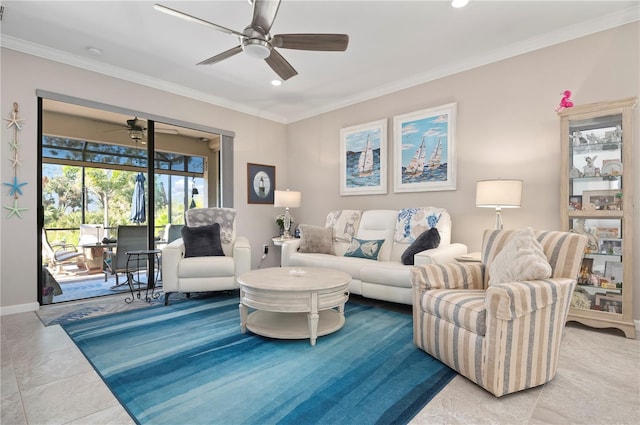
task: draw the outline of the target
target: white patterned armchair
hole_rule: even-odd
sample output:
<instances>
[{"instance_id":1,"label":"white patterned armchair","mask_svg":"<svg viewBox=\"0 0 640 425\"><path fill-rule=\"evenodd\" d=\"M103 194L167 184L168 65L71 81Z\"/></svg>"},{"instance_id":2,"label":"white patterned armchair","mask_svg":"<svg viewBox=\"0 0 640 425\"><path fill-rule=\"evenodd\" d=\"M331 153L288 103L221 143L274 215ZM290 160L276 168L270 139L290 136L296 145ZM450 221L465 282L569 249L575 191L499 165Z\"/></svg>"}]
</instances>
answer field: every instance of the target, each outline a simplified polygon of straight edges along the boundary
<instances>
[{"instance_id":1,"label":"white patterned armchair","mask_svg":"<svg viewBox=\"0 0 640 425\"><path fill-rule=\"evenodd\" d=\"M187 210L185 214L186 226L193 228L218 223L220 227L220 239L224 255L214 256L196 256L185 258L185 244L183 238L179 238L166 246L162 251L162 272L163 290L165 294L165 305L167 305L171 293L177 292L190 293L197 292L233 290L239 287L237 283L237 277L243 273L250 271L251 265L251 251L249 242L247 238L236 235L236 210L228 208L196 208Z\"/></svg>"},{"instance_id":2,"label":"white patterned armchair","mask_svg":"<svg viewBox=\"0 0 640 425\"><path fill-rule=\"evenodd\" d=\"M534 267L527 263L515 273L514 280L504 279L499 283L490 282L490 271L498 276L497 264L502 263L508 268L520 261L513 257L495 259L506 245L505 252L515 246L513 241L522 232L513 230L488 230L483 234L482 263L451 263L439 265L422 265L412 268L414 339L415 345L498 397L507 394L543 384L551 380L556 374L559 350L570 303L587 240L582 234L556 231L533 231L529 229L531 244L527 247L516 247L515 251L524 249L547 266L547 277L534 279L527 275Z\"/></svg>"}]
</instances>

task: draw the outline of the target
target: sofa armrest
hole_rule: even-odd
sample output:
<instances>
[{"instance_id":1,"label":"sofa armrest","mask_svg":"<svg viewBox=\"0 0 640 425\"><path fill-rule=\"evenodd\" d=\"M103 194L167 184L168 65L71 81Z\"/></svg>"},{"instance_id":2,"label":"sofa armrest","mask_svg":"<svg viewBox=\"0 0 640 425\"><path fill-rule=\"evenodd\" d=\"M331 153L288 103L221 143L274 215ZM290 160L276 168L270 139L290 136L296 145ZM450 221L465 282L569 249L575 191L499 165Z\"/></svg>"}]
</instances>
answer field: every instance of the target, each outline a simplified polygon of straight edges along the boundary
<instances>
[{"instance_id":1,"label":"sofa armrest","mask_svg":"<svg viewBox=\"0 0 640 425\"><path fill-rule=\"evenodd\" d=\"M452 262L444 264L431 264L415 266L411 269L410 279L414 290L421 292L434 289L484 289L484 265L480 263L467 263Z\"/></svg>"},{"instance_id":2,"label":"sofa armrest","mask_svg":"<svg viewBox=\"0 0 640 425\"><path fill-rule=\"evenodd\" d=\"M414 265L433 264L443 264L445 263L454 262L456 257L467 254L467 246L460 243L455 243L448 245L423 251L422 251L414 255Z\"/></svg>"},{"instance_id":3,"label":"sofa armrest","mask_svg":"<svg viewBox=\"0 0 640 425\"><path fill-rule=\"evenodd\" d=\"M555 303L564 298L563 306L557 308L568 309L570 294L572 293L576 283L575 279L567 278L554 278L550 279L513 282L491 285L486 292L485 302L487 313L493 315L500 319L510 321L532 313Z\"/></svg>"},{"instance_id":4,"label":"sofa armrest","mask_svg":"<svg viewBox=\"0 0 640 425\"><path fill-rule=\"evenodd\" d=\"M248 238L244 237L237 237L233 246L233 255L235 266L235 279L242 274L251 271L251 251L250 244Z\"/></svg>"},{"instance_id":5,"label":"sofa armrest","mask_svg":"<svg viewBox=\"0 0 640 425\"><path fill-rule=\"evenodd\" d=\"M162 280L163 290L166 292L178 291L178 265L180 261L184 256L185 252L185 246L182 238L179 238L163 247L161 260L162 266Z\"/></svg>"},{"instance_id":6,"label":"sofa armrest","mask_svg":"<svg viewBox=\"0 0 640 425\"><path fill-rule=\"evenodd\" d=\"M291 256L297 252L300 245L300 239L295 238L295 239L288 240L284 242L281 247L281 267L290 267L290 260Z\"/></svg>"}]
</instances>

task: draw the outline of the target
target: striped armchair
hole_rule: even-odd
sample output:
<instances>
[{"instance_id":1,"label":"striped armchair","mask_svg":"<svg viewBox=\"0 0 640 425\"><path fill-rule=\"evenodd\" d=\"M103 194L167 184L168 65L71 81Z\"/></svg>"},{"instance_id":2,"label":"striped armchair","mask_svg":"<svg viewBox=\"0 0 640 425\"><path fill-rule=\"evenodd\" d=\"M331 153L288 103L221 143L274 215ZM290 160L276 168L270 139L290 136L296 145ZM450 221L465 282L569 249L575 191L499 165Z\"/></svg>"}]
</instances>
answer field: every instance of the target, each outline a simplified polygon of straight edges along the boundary
<instances>
[{"instance_id":1,"label":"striped armchair","mask_svg":"<svg viewBox=\"0 0 640 425\"><path fill-rule=\"evenodd\" d=\"M414 344L498 397L507 394L543 384L551 380L556 374L559 349L569 307L587 240L584 235L557 231L536 231L535 236L542 246L544 254L552 268L552 275L548 279L512 282L488 285L490 264L516 230L486 230L483 236L481 263L455 263L422 265L412 268Z\"/></svg>"}]
</instances>

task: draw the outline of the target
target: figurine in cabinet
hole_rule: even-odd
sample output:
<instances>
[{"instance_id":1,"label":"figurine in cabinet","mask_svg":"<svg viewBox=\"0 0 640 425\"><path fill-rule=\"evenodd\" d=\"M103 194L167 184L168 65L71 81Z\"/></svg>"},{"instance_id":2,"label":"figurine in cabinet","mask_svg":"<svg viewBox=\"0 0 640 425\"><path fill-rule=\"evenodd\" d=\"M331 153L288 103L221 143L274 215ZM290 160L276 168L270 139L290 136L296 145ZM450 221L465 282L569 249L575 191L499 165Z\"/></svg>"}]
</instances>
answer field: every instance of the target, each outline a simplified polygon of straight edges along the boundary
<instances>
[{"instance_id":1,"label":"figurine in cabinet","mask_svg":"<svg viewBox=\"0 0 640 425\"><path fill-rule=\"evenodd\" d=\"M583 167L583 176L588 177L592 177L596 175L596 168L594 164L595 160L597 159L597 155L596 154L593 158L589 156L585 157L585 161L588 164Z\"/></svg>"},{"instance_id":2,"label":"figurine in cabinet","mask_svg":"<svg viewBox=\"0 0 640 425\"><path fill-rule=\"evenodd\" d=\"M622 129L620 125L616 125L616 127L613 134L613 142L620 143L622 140Z\"/></svg>"},{"instance_id":3,"label":"figurine in cabinet","mask_svg":"<svg viewBox=\"0 0 640 425\"><path fill-rule=\"evenodd\" d=\"M585 225L585 219L576 219L576 223L574 228L571 231L575 233L584 234L588 239L587 250L590 252L597 252L599 248L599 244L598 239L593 233L591 229L587 229Z\"/></svg>"}]
</instances>

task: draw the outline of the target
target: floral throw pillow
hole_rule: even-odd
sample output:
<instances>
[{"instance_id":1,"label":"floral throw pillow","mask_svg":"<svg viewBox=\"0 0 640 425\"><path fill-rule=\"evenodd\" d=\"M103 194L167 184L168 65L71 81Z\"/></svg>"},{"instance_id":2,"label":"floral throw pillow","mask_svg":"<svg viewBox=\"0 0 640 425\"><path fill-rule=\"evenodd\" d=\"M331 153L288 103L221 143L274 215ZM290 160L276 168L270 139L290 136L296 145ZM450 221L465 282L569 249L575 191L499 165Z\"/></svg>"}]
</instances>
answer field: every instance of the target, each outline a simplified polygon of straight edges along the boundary
<instances>
[{"instance_id":1,"label":"floral throw pillow","mask_svg":"<svg viewBox=\"0 0 640 425\"><path fill-rule=\"evenodd\" d=\"M436 227L441 215L445 210L441 208L429 207L423 207L419 208L413 208L403 209L399 211L396 224L395 241L401 243L412 243L422 234L427 230L431 228Z\"/></svg>"},{"instance_id":2,"label":"floral throw pillow","mask_svg":"<svg viewBox=\"0 0 640 425\"><path fill-rule=\"evenodd\" d=\"M185 215L187 226L196 227L218 223L220 227L220 238L223 243L227 244L233 242L233 228L237 210L229 208L194 208L186 211Z\"/></svg>"},{"instance_id":3,"label":"floral throw pillow","mask_svg":"<svg viewBox=\"0 0 640 425\"><path fill-rule=\"evenodd\" d=\"M326 227L331 227L333 230L333 240L337 242L350 242L357 230L362 213L360 210L338 210L336 211L331 211L327 216L326 223Z\"/></svg>"}]
</instances>

